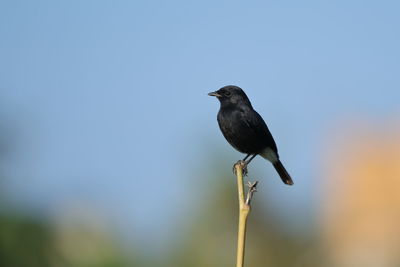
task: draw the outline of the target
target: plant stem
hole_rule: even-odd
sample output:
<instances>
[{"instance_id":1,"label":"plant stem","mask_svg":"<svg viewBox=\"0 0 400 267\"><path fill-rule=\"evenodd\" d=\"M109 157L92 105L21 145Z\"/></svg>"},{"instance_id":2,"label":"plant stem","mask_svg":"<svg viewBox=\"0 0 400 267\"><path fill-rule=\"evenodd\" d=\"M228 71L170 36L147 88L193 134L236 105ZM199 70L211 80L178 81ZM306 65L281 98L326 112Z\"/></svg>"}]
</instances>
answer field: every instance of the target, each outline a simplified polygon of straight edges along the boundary
<instances>
[{"instance_id":1,"label":"plant stem","mask_svg":"<svg viewBox=\"0 0 400 267\"><path fill-rule=\"evenodd\" d=\"M245 200L244 192L243 173L243 164L238 162L235 166L238 187L239 205L239 220L238 235L237 258L237 262L236 267L243 267L244 261L245 243L247 218L250 211L250 206Z\"/></svg>"}]
</instances>

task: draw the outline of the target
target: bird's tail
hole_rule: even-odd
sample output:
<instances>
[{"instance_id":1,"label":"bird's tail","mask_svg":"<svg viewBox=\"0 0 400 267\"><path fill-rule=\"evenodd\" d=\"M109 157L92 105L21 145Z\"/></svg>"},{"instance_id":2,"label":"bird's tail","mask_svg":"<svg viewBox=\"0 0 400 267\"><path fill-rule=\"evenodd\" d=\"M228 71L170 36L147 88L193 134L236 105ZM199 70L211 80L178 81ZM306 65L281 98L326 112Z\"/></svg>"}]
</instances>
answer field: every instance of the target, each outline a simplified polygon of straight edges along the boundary
<instances>
[{"instance_id":1,"label":"bird's tail","mask_svg":"<svg viewBox=\"0 0 400 267\"><path fill-rule=\"evenodd\" d=\"M284 167L280 160L279 159L273 163L273 165L275 169L278 173L283 182L288 185L292 185L294 184L289 174Z\"/></svg>"}]
</instances>

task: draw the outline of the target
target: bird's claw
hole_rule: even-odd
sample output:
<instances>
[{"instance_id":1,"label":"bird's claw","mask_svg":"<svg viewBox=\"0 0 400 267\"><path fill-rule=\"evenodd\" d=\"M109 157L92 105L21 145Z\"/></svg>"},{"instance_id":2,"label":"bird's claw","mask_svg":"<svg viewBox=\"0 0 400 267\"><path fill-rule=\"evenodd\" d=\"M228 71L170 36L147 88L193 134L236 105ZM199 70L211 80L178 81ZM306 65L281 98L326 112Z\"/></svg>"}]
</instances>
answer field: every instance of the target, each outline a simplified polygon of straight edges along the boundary
<instances>
[{"instance_id":1,"label":"bird's claw","mask_svg":"<svg viewBox=\"0 0 400 267\"><path fill-rule=\"evenodd\" d=\"M233 172L236 176L236 166L239 164L241 167L243 175L246 176L248 172L247 167L247 162L242 160L240 160L236 162L233 166Z\"/></svg>"}]
</instances>

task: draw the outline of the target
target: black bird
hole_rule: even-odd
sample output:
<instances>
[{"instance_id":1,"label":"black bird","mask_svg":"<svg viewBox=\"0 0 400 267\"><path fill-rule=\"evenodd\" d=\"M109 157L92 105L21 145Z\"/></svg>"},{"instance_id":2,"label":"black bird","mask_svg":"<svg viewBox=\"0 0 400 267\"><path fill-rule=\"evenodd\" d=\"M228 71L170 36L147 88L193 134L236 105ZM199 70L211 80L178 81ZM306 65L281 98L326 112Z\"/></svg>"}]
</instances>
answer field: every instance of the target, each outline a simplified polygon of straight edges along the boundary
<instances>
[{"instance_id":1,"label":"black bird","mask_svg":"<svg viewBox=\"0 0 400 267\"><path fill-rule=\"evenodd\" d=\"M217 97L220 102L220 109L217 116L219 126L226 140L238 151L247 155L243 160L246 165L256 156L260 155L271 162L280 176L283 182L288 185L293 185L292 179L280 161L276 144L266 124L262 118L253 108L250 101L242 89L236 86L228 85L214 92L209 93L208 95ZM246 161L250 156L250 160Z\"/></svg>"}]
</instances>

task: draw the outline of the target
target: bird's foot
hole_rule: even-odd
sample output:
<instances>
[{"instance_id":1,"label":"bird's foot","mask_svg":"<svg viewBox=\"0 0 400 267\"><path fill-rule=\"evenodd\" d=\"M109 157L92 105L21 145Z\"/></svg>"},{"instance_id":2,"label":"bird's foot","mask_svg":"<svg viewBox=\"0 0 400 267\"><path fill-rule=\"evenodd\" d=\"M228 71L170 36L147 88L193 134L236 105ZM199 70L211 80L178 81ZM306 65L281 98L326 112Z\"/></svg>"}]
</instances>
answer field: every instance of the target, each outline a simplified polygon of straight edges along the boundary
<instances>
[{"instance_id":1,"label":"bird's foot","mask_svg":"<svg viewBox=\"0 0 400 267\"><path fill-rule=\"evenodd\" d=\"M248 172L247 167L247 162L243 160L240 160L236 162L233 166L233 172L236 176L236 166L239 165L240 165L240 166L242 170L243 175L246 176Z\"/></svg>"}]
</instances>

